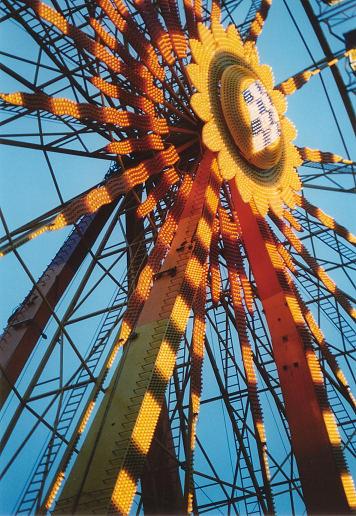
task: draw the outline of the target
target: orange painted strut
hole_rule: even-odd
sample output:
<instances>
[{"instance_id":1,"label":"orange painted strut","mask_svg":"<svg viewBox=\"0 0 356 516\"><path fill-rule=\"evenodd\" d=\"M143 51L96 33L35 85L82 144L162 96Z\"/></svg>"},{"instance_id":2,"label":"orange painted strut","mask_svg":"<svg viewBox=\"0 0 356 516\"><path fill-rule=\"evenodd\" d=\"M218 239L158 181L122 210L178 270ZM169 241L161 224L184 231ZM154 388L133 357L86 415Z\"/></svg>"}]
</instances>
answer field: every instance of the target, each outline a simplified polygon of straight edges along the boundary
<instances>
[{"instance_id":1,"label":"orange painted strut","mask_svg":"<svg viewBox=\"0 0 356 516\"><path fill-rule=\"evenodd\" d=\"M284 277L283 262L266 228L266 223L249 204L243 202L234 181L230 181L230 186L233 204L238 215L244 243L268 324L272 339L274 357L278 372L291 434L292 446L297 462L307 509L310 513L341 514L350 513L351 496L344 480L350 478L344 462L340 456L338 445L331 430L332 422L332 414L326 405L321 403L318 393L323 386L322 381L314 375L305 350L306 341L308 337L298 302Z\"/></svg>"}]
</instances>

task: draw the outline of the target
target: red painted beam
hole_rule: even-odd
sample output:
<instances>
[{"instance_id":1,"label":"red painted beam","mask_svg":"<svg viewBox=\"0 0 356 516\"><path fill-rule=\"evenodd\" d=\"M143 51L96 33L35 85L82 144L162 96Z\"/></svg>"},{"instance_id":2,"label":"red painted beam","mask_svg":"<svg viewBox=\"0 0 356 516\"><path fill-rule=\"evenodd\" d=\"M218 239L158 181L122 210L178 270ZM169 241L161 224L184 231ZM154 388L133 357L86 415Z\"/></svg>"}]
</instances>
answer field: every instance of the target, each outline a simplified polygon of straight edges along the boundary
<instances>
[{"instance_id":1,"label":"red painted beam","mask_svg":"<svg viewBox=\"0 0 356 516\"><path fill-rule=\"evenodd\" d=\"M287 288L283 288L282 271L278 271L273 264L258 222L258 217L253 212L249 204L243 202L233 179L230 184L233 204L239 219L243 241L257 286L258 295L262 303L272 340L273 352L285 404L287 418L291 434L292 446L297 462L307 509L309 513L336 514L350 513L350 509L343 486L340 472L337 466L333 449L323 416L323 412L316 391L312 376L306 358L304 345L298 328L304 325L296 320L291 301L288 297Z\"/></svg>"},{"instance_id":2,"label":"red painted beam","mask_svg":"<svg viewBox=\"0 0 356 516\"><path fill-rule=\"evenodd\" d=\"M102 207L96 214L85 216L73 231L58 252L39 280L13 315L8 319L8 324L0 338L0 407L3 405L22 371L52 313L51 308L54 309L66 289L106 223L116 204L116 203ZM46 300L39 294L37 288L41 291Z\"/></svg>"}]
</instances>

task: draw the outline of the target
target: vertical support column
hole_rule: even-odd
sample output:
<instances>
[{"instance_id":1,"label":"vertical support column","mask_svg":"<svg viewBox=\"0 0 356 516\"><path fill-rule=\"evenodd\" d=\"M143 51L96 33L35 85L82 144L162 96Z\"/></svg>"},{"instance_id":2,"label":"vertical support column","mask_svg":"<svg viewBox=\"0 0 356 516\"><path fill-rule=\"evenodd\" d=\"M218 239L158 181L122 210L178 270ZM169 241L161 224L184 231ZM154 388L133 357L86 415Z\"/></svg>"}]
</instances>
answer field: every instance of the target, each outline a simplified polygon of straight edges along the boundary
<instances>
[{"instance_id":1,"label":"vertical support column","mask_svg":"<svg viewBox=\"0 0 356 516\"><path fill-rule=\"evenodd\" d=\"M152 442L141 478L141 489L142 493L143 507L145 514L155 514L160 515L165 514L172 514L176 516L184 513L184 503L181 484L180 482L178 461L175 456L175 452L167 407L165 402L164 402Z\"/></svg>"},{"instance_id":2,"label":"vertical support column","mask_svg":"<svg viewBox=\"0 0 356 516\"><path fill-rule=\"evenodd\" d=\"M322 409L319 403L312 376L306 358L303 342L297 327L304 325L302 320L297 321L296 300L284 291L278 276L282 271L277 271L271 259L272 252L262 235L258 223L258 215L254 214L249 204L243 202L234 181L230 181L230 186L233 204L238 215L244 244L257 286L258 294L263 306L272 340L273 352L285 403L287 418L291 434L292 446L297 462L307 509L309 513L336 514L350 513L350 509L333 451L333 445L330 439Z\"/></svg>"}]
</instances>

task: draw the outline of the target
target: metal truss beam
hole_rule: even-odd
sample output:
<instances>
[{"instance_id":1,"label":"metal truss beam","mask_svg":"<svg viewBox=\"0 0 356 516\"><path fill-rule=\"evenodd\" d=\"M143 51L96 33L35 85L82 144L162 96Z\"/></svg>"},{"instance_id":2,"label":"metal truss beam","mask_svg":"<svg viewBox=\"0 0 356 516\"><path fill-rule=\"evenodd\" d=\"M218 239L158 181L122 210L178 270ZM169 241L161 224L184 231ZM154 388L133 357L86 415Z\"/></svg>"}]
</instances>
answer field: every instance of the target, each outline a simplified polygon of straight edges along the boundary
<instances>
[{"instance_id":1,"label":"metal truss beam","mask_svg":"<svg viewBox=\"0 0 356 516\"><path fill-rule=\"evenodd\" d=\"M309 0L300 0L303 7L307 15L324 53L327 59L332 60L334 56L332 51L315 14ZM354 131L356 133L356 122L355 113L343 79L338 69L335 65L331 70L345 107L347 113Z\"/></svg>"},{"instance_id":2,"label":"metal truss beam","mask_svg":"<svg viewBox=\"0 0 356 516\"><path fill-rule=\"evenodd\" d=\"M231 181L230 186L234 208L238 214L242 232L242 236L256 283L259 297L262 302L272 339L273 351L285 404L286 412L290 430L293 449L297 462L307 509L312 513L334 513L344 514L350 511L348 503L336 462L322 410L316 393L314 381L305 356L304 344L299 333L297 320L280 283L278 272L273 265L255 216L249 204L243 202L234 181Z\"/></svg>"},{"instance_id":3,"label":"metal truss beam","mask_svg":"<svg viewBox=\"0 0 356 516\"><path fill-rule=\"evenodd\" d=\"M87 435L84 443L56 505L56 513L80 512L95 508L98 512L112 511L125 513L129 511L143 467L159 418L167 385L172 373L180 340L184 334L191 305L198 285L189 287L189 296L182 298L187 266L192 263L200 227L199 222L204 210L217 210L217 194L213 203L208 197L210 178L206 171L212 159L209 153L202 159L194 184L185 204L172 244L159 273L154 276L151 290L134 327L130 327L132 337L125 349L117 371L114 375ZM199 258L205 262L206 256Z\"/></svg>"},{"instance_id":4,"label":"metal truss beam","mask_svg":"<svg viewBox=\"0 0 356 516\"><path fill-rule=\"evenodd\" d=\"M175 456L172 435L167 407L164 402L144 468L141 478L141 499L145 513L150 514L177 514L183 511L183 496L179 476L179 465ZM135 211L141 200L142 196L141 188L137 188L136 191L131 192L127 198L128 211L126 215L127 261L128 298L136 285L139 273L146 262L147 256L145 233L143 220L136 215Z\"/></svg>"},{"instance_id":5,"label":"metal truss beam","mask_svg":"<svg viewBox=\"0 0 356 516\"><path fill-rule=\"evenodd\" d=\"M38 284L44 297L39 297L36 287L32 289L22 304L9 319L8 325L0 339L0 364L1 368L0 379L1 390L0 399L0 407L3 405L16 382L52 314L51 307L54 309L68 286L85 257L90 251L95 241L115 207L116 203L104 207L95 214L85 216L73 231L43 274Z\"/></svg>"}]
</instances>

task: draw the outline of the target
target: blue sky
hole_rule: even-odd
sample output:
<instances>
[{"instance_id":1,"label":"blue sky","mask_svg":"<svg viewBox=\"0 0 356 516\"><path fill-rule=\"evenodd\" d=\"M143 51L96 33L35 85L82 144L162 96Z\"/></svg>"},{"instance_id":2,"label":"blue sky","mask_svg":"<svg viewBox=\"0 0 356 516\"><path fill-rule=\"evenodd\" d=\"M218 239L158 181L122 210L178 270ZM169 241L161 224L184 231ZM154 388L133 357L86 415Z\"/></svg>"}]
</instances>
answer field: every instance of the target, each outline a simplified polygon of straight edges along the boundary
<instances>
[{"instance_id":1,"label":"blue sky","mask_svg":"<svg viewBox=\"0 0 356 516\"><path fill-rule=\"evenodd\" d=\"M10 229L15 228L59 203L44 157L39 151L4 146L1 152L1 205ZM298 128L297 144L346 155L318 77L288 99L288 116ZM274 0L269 17L258 43L261 61L272 65L277 83L310 65L311 61L290 19L282 0ZM64 199L70 198L100 181L104 176L109 164L105 161L51 153L50 158ZM21 268L10 256L0 262L1 285L5 302L0 305L0 326L4 325L9 314L29 288L26 278L19 282L22 275ZM66 229L56 234L47 234L21 249L22 254L36 277L50 260L64 237ZM349 215L352 208L352 196L308 190L309 198L342 223L350 226L353 222ZM37 49L27 34L12 23L7 23L1 35L1 44L4 52L22 54L31 59L36 58ZM349 149L356 150L351 128L331 74L328 70L322 73ZM299 2L292 2L293 12L306 39L316 61L323 57L315 36ZM13 91L24 90L23 86L3 75L1 81L1 91ZM14 60L4 58L4 63L23 74L33 73L30 65L24 67ZM22 119L11 127L13 131L26 132L36 120ZM55 132L61 130L61 124L56 122L43 122L45 130ZM97 148L103 145L102 138L92 137Z\"/></svg>"},{"instance_id":2,"label":"blue sky","mask_svg":"<svg viewBox=\"0 0 356 516\"><path fill-rule=\"evenodd\" d=\"M41 153L32 150L3 147L1 151L1 169L0 184L2 209L11 230L17 227L59 203L44 157ZM289 100L288 116L298 128L297 144L334 152L344 155L345 153L319 79L315 78ZM274 0L268 21L258 44L262 62L270 64L274 71L277 83L310 65L311 61L296 30L291 22L282 0ZM87 159L59 154L51 154L50 158L64 198L68 199L100 181L106 173L109 163L102 160ZM10 255L0 260L0 283L2 298L0 305L0 326L4 326L8 317L30 289L31 283L14 256ZM50 261L70 230L66 229L61 231L44 235L21 248L20 253L36 279ZM308 198L351 229L356 230L354 203L349 195L313 190L308 190ZM0 37L3 51L22 55L35 59L37 55L36 47L28 36L14 24L8 22ZM355 159L355 143L348 119L330 71L324 71L323 76L347 144ZM316 61L323 57L315 36L299 2L292 0L289 4ZM5 484L11 494L9 503L5 502L3 512L10 511L18 487L9 481ZM34 119L24 119L12 126L14 130L26 132L35 123ZM3 77L1 83L1 91L23 90L14 81ZM202 433L216 431L208 426L214 414L204 413L200 425ZM217 448L211 454L221 455L221 472L229 467L228 454L221 454L221 450ZM61 124L56 122L44 122L45 130L61 131ZM103 291L97 302L104 307L110 293ZM20 71L19 64L9 59L4 59L6 64ZM31 65L21 68L21 74L32 74ZM205 396L216 391L208 384L205 388ZM98 147L104 144L98 136L92 143ZM278 440L278 436L274 435L271 440ZM31 460L31 450L27 457ZM220 415L217 408L216 416Z\"/></svg>"}]
</instances>

